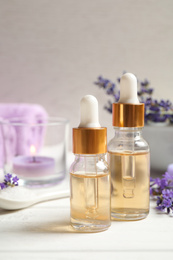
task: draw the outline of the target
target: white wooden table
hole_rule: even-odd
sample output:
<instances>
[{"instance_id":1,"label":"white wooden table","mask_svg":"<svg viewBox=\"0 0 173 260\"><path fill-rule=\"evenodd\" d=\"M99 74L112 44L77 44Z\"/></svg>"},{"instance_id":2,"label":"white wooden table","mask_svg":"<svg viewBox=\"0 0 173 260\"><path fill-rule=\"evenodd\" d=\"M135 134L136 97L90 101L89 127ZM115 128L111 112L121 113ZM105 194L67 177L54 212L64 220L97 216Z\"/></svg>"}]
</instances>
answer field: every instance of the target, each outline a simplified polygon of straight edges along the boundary
<instances>
[{"instance_id":1,"label":"white wooden table","mask_svg":"<svg viewBox=\"0 0 173 260\"><path fill-rule=\"evenodd\" d=\"M166 215L157 213L154 207L155 203L151 202L151 210L147 219L133 222L112 222L110 229L104 232L96 233L78 233L73 230L70 225L70 207L69 198L42 203L26 209L12 212L8 211L0 210L0 260L17 259L74 259L74 260L81 259L128 259L164 259L167 257L173 257L173 218Z\"/></svg>"}]
</instances>

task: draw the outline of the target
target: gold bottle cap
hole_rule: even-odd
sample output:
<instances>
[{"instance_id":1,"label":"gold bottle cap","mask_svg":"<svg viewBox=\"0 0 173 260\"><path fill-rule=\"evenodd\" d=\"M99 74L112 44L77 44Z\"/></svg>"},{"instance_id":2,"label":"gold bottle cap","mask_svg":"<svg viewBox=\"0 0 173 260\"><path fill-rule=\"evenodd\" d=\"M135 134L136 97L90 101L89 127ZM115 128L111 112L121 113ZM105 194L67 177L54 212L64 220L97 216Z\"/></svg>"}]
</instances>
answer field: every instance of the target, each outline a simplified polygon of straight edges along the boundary
<instances>
[{"instance_id":1,"label":"gold bottle cap","mask_svg":"<svg viewBox=\"0 0 173 260\"><path fill-rule=\"evenodd\" d=\"M143 103L135 104L114 103L112 104L113 118L113 126L118 127L143 127L144 125L144 105Z\"/></svg>"},{"instance_id":2,"label":"gold bottle cap","mask_svg":"<svg viewBox=\"0 0 173 260\"><path fill-rule=\"evenodd\" d=\"M107 128L103 127L98 127L100 128L73 128L73 153L76 154L99 154L106 153L107 151Z\"/></svg>"}]
</instances>

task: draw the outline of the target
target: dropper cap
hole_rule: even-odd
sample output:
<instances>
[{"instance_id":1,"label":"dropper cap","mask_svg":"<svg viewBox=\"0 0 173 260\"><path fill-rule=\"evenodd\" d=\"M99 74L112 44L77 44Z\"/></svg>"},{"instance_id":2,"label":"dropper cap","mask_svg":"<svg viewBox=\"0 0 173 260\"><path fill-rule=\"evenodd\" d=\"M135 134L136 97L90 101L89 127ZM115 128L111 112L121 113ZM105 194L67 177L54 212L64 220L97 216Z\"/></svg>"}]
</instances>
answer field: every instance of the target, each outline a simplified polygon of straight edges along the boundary
<instances>
[{"instance_id":1,"label":"dropper cap","mask_svg":"<svg viewBox=\"0 0 173 260\"><path fill-rule=\"evenodd\" d=\"M80 104L81 120L78 128L73 128L73 153L78 154L99 154L106 153L107 151L107 128L103 127L100 126L98 114L98 102L96 98L94 96L90 95L85 95L81 100Z\"/></svg>"},{"instance_id":2,"label":"dropper cap","mask_svg":"<svg viewBox=\"0 0 173 260\"><path fill-rule=\"evenodd\" d=\"M137 94L137 80L135 76L131 73L126 73L121 77L120 84L120 97L118 103L113 103L112 107L113 113L113 126L118 127L143 127L144 125L144 104L139 102Z\"/></svg>"},{"instance_id":3,"label":"dropper cap","mask_svg":"<svg viewBox=\"0 0 173 260\"><path fill-rule=\"evenodd\" d=\"M96 98L94 96L90 95L87 95L83 97L80 102L80 110L81 116L80 120L79 128L83 127L88 128L101 127L99 122L98 109L98 102Z\"/></svg>"}]
</instances>

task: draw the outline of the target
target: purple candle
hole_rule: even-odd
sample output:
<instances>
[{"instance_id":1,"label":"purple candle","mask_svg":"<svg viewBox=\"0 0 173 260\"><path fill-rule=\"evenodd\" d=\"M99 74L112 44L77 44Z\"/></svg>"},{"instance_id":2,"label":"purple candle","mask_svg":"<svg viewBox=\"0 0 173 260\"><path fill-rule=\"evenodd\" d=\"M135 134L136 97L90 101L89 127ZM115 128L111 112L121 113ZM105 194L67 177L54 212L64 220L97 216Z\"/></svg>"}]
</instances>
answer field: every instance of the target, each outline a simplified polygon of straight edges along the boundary
<instances>
[{"instance_id":1,"label":"purple candle","mask_svg":"<svg viewBox=\"0 0 173 260\"><path fill-rule=\"evenodd\" d=\"M19 156L14 158L13 161L13 172L20 177L26 178L30 178L30 177L34 178L38 178L45 177L51 175L53 175L55 172L55 161L53 158L42 156L35 156L35 148L32 144L30 151L33 156Z\"/></svg>"}]
</instances>

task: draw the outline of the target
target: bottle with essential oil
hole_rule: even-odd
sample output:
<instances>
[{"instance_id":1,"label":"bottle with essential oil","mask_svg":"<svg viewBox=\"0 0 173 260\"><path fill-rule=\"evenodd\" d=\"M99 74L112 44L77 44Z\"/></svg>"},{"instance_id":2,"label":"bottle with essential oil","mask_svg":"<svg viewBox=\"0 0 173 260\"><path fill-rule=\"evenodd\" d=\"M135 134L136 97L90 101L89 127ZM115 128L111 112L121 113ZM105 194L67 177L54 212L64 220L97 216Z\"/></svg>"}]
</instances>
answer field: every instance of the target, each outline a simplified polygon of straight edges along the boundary
<instances>
[{"instance_id":1,"label":"bottle with essential oil","mask_svg":"<svg viewBox=\"0 0 173 260\"><path fill-rule=\"evenodd\" d=\"M111 174L111 216L113 220L137 220L145 218L149 212L149 195L150 173L150 155L149 146L142 136L142 129L144 125L144 104L139 102L137 95L137 79L132 73L127 73L122 76L120 83L120 98L118 102L113 104L113 124L115 131L115 135L108 145L108 158Z\"/></svg>"},{"instance_id":2,"label":"bottle with essential oil","mask_svg":"<svg viewBox=\"0 0 173 260\"><path fill-rule=\"evenodd\" d=\"M81 121L78 128L73 128L73 151L75 155L75 159L70 168L70 189L71 193L70 197L71 215L71 224L76 229L85 232L93 232L102 231L108 229L111 223L110 222L110 173L108 165L106 161L107 143L107 130L105 127L101 127L98 120L98 103L96 97L89 95L82 98L80 105L81 109Z\"/></svg>"}]
</instances>

